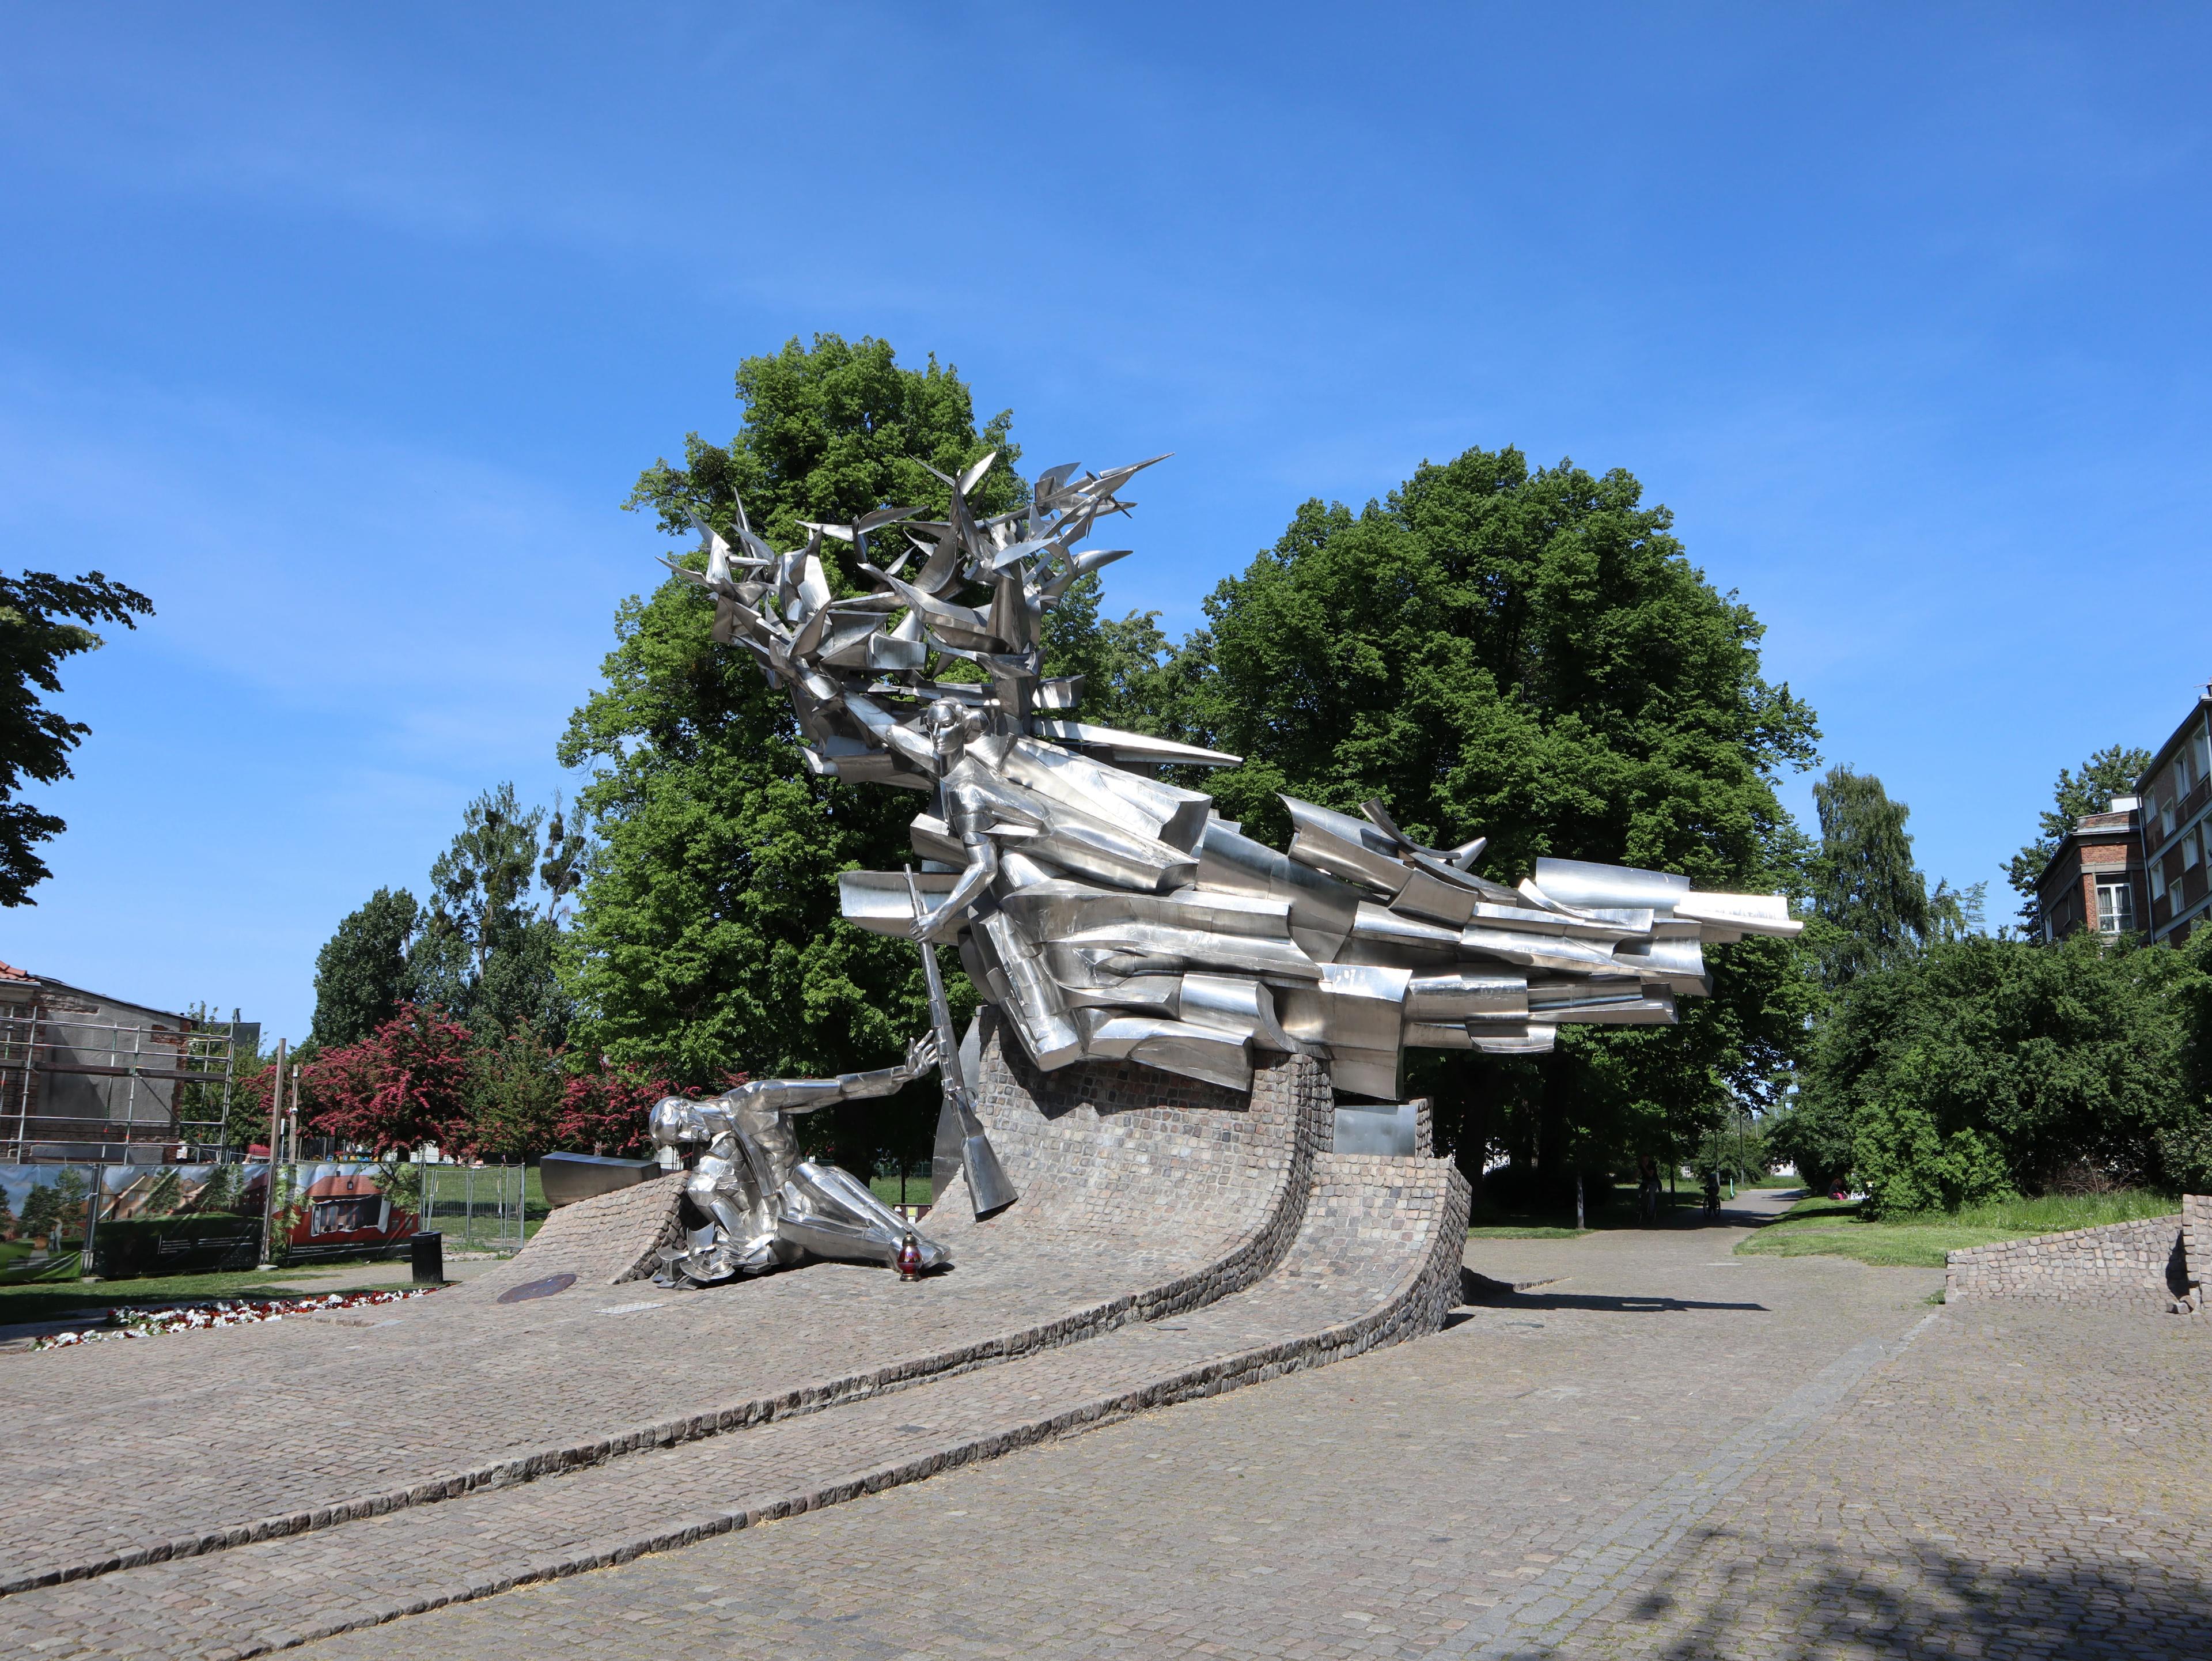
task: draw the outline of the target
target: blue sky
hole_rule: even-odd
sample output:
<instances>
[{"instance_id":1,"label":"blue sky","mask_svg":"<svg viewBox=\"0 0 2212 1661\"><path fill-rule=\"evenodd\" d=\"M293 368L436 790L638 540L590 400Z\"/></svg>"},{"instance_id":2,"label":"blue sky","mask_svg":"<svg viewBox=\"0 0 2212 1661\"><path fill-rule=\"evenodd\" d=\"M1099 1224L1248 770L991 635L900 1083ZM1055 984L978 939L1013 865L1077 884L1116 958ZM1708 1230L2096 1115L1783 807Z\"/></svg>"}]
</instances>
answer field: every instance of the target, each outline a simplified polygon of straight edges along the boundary
<instances>
[{"instance_id":1,"label":"blue sky","mask_svg":"<svg viewBox=\"0 0 2212 1661\"><path fill-rule=\"evenodd\" d=\"M107 570L153 596L159 617L71 668L64 708L94 727L70 783L34 795L70 820L35 906L0 914L0 959L167 1007L203 999L304 1033L316 947L380 883L416 887L474 793L504 778L541 800L564 785L552 745L597 672L617 601L650 582L660 538L618 504L639 470L695 430L728 436L736 361L815 330L874 335L957 363L986 413L1010 406L1029 462L1104 465L1161 452L1109 603L1160 609L1176 629L1312 495L1360 502L1471 444L1635 472L1710 576L1767 622L1766 666L1819 710L1825 758L1875 771L1905 800L1930 873L1994 885L2063 766L2110 741L2158 742L2207 678L2208 104L2212 14L2179 6L519 6L12 8L0 22L0 558L14 568Z\"/></svg>"}]
</instances>

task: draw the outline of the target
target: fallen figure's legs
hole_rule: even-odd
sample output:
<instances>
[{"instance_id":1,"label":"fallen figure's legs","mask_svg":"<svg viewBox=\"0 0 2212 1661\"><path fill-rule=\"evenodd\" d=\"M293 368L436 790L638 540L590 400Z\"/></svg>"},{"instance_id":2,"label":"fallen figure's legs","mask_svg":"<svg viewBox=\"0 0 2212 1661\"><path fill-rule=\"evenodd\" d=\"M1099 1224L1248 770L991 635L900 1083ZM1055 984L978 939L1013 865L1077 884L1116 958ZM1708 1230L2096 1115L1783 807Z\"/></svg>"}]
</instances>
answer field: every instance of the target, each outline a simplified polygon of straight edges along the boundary
<instances>
[{"instance_id":1,"label":"fallen figure's legs","mask_svg":"<svg viewBox=\"0 0 2212 1661\"><path fill-rule=\"evenodd\" d=\"M763 1207L742 1208L695 1176L686 1193L686 1244L664 1250L656 1284L672 1287L702 1286L764 1274L803 1261L805 1256L894 1264L906 1235L914 1233L925 1273L949 1265L951 1257L944 1247L923 1236L849 1173L836 1166L801 1160L782 1187Z\"/></svg>"}]
</instances>

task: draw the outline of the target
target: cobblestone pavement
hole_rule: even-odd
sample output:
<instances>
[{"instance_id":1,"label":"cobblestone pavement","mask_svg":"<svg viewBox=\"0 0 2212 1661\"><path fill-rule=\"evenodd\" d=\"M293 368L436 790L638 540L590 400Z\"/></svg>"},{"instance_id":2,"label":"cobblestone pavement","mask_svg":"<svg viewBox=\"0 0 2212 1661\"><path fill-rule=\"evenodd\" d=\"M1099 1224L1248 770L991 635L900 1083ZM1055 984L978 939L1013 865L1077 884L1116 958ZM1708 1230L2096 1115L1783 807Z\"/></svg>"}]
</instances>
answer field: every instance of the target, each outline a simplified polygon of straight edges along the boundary
<instances>
[{"instance_id":1,"label":"cobblestone pavement","mask_svg":"<svg viewBox=\"0 0 2212 1661\"><path fill-rule=\"evenodd\" d=\"M1440 1220L1449 1194L1465 1187L1447 1165L1324 1156L1292 1262L1249 1291L1183 1314L868 1400L423 1507L18 1592L0 1601L0 1654L210 1656L253 1652L466 1597L494 1595L520 1582L594 1567L927 1475L1162 1402L1211 1392L1391 1341L1404 1324L1431 1331L1457 1289L1462 1205ZM1372 1166L1397 1165L1398 1183L1375 1182Z\"/></svg>"},{"instance_id":2,"label":"cobblestone pavement","mask_svg":"<svg viewBox=\"0 0 2212 1661\"><path fill-rule=\"evenodd\" d=\"M2195 1324L2166 1317L1995 1322L1931 1311L1941 1271L1869 1269L1839 1258L1734 1258L1735 1227L1546 1241L1474 1241L1469 1263L1496 1279L1547 1282L1466 1314L1440 1335L1141 1417L823 1511L308 1646L313 1661L434 1656L914 1658L1150 1655L1838 1658L1918 1652L1855 1621L1850 1587L1879 1588L1891 1608L1959 1609L1944 1643L1974 1627L1960 1566L2008 1592L2048 1591L2046 1612L2006 1609L2005 1620L2054 1625L2065 1598L2021 1577L2029 1547L2079 1566L2078 1604L2155 1609L2131 1655L2212 1654L2182 1575L2202 1552L2212 1449L2185 1415L2212 1351ZM2101 1653L2006 1642L1984 1615L1978 1655ZM1941 1561L1893 1551L1939 1518ZM2039 1530L2061 1512L2079 1518L2059 1546ZM2106 1444L2138 1427L2117 1459Z\"/></svg>"},{"instance_id":3,"label":"cobblestone pavement","mask_svg":"<svg viewBox=\"0 0 2212 1661\"><path fill-rule=\"evenodd\" d=\"M920 1298L878 1268L835 1263L692 1294L579 1285L553 1298L500 1305L489 1294L556 1267L526 1254L460 1287L368 1315L350 1313L0 1359L0 1429L13 1453L9 1530L0 1532L0 1584L20 1585L130 1555L310 1514L336 1503L383 1505L382 1496L434 1490L506 1461L563 1461L566 1450L662 1439L657 1431L787 1410L841 1375L860 1390L903 1368L934 1366L972 1347L989 1353L1014 1336L1103 1318L1142 1289L1190 1275L1237 1244L1199 1236L1177 1251L1084 1236L975 1254Z\"/></svg>"},{"instance_id":4,"label":"cobblestone pavement","mask_svg":"<svg viewBox=\"0 0 2212 1661\"><path fill-rule=\"evenodd\" d=\"M1564 1652L1595 1658L1905 1657L2124 1658L2200 1661L2212 1653L2212 1340L2201 1319L2095 1310L2009 1309L1984 1303L1950 1309L1811 1436L1726 1497L1633 1586L1617 1594Z\"/></svg>"},{"instance_id":5,"label":"cobblestone pavement","mask_svg":"<svg viewBox=\"0 0 2212 1661\"><path fill-rule=\"evenodd\" d=\"M877 1267L831 1262L689 1295L604 1297L611 1283L642 1262L672 1216L671 1184L650 1183L556 1213L522 1255L465 1286L365 1318L340 1314L0 1360L0 1433L11 1447L9 1528L0 1531L0 1593L332 1525L848 1402L1206 1304L1267 1274L1304 1215L1313 1159L1329 1118L1327 1079L1311 1058L1294 1057L1256 1074L1249 1097L1176 1086L1132 1063L1086 1063L1057 1081L1053 1112L1010 1123L1007 1153L1026 1202L986 1223L950 1215L937 1233L953 1243L953 1270L918 1292ZM987 1096L1009 1114L1028 1098L992 1041L982 1048ZM507 1305L499 1297L528 1289L547 1294Z\"/></svg>"}]
</instances>

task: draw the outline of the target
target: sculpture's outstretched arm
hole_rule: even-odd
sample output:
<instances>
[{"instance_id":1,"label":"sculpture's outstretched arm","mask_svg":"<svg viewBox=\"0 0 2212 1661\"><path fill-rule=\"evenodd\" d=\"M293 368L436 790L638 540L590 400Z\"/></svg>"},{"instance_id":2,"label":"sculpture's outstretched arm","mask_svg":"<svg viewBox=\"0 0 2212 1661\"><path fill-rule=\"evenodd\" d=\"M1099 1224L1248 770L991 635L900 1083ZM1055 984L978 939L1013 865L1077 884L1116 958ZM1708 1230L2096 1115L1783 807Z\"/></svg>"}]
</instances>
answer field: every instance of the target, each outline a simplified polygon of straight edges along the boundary
<instances>
[{"instance_id":1,"label":"sculpture's outstretched arm","mask_svg":"<svg viewBox=\"0 0 2212 1661\"><path fill-rule=\"evenodd\" d=\"M782 1114L803 1112L842 1101L883 1096L894 1092L913 1079L926 1074L937 1065L937 1043L933 1033L925 1033L909 1044L905 1060L891 1068L868 1072L844 1074L831 1079L762 1080L743 1087L760 1106Z\"/></svg>"},{"instance_id":2,"label":"sculpture's outstretched arm","mask_svg":"<svg viewBox=\"0 0 2212 1661\"><path fill-rule=\"evenodd\" d=\"M988 830L992 818L988 806L969 788L957 783L957 772L943 787L944 804L950 830L960 838L968 862L954 885L934 911L915 918L908 931L911 938L924 942L950 939L965 922L968 908L986 893L999 873L999 855Z\"/></svg>"},{"instance_id":3,"label":"sculpture's outstretched arm","mask_svg":"<svg viewBox=\"0 0 2212 1661\"><path fill-rule=\"evenodd\" d=\"M940 904L927 915L915 920L908 933L917 940L939 940L951 938L965 922L967 908L987 891L999 873L997 849L987 837L980 837L968 844L969 864Z\"/></svg>"}]
</instances>

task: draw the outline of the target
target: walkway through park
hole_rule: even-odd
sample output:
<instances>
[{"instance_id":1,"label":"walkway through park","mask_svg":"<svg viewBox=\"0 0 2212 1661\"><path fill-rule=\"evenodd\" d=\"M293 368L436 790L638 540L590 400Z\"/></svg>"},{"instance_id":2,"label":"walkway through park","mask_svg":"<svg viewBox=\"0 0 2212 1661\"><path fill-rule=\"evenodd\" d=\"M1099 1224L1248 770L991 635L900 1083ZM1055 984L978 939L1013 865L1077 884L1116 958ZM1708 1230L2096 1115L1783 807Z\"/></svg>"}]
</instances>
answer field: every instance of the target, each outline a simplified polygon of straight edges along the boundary
<instances>
[{"instance_id":1,"label":"walkway through park","mask_svg":"<svg viewBox=\"0 0 2212 1661\"><path fill-rule=\"evenodd\" d=\"M1940 1271L1870 1269L1843 1259L1735 1257L1735 1226L1470 1244L1469 1264L1496 1279L1545 1283L1462 1315L1441 1335L1200 1401L820 1512L307 1646L302 1658L711 1658L1227 1657L1823 1658L1958 1656L2197 1658L2212 1655L2212 1438L2204 1433L2212 1332L2181 1317L1931 1307Z\"/></svg>"}]
</instances>

